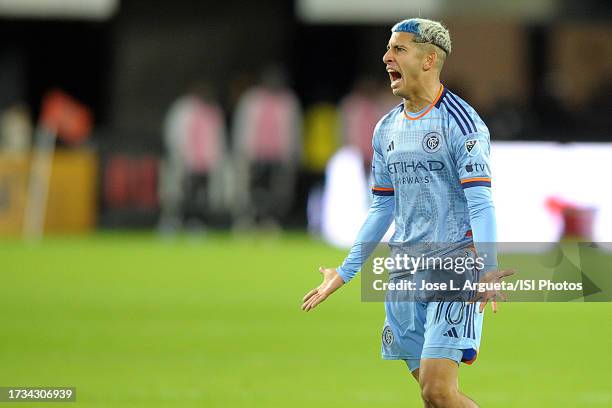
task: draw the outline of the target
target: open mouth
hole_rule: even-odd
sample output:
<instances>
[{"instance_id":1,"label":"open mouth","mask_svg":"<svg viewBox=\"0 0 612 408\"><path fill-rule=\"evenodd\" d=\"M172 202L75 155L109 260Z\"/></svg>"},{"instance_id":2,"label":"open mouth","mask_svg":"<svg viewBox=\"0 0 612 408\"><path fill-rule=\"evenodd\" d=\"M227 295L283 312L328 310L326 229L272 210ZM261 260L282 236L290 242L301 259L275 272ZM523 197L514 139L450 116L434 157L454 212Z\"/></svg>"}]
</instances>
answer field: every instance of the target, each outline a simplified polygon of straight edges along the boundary
<instances>
[{"instance_id":1,"label":"open mouth","mask_svg":"<svg viewBox=\"0 0 612 408\"><path fill-rule=\"evenodd\" d=\"M391 83L391 87L394 88L398 86L401 81L402 76L401 73L393 69L389 68L387 69L390 79Z\"/></svg>"}]
</instances>

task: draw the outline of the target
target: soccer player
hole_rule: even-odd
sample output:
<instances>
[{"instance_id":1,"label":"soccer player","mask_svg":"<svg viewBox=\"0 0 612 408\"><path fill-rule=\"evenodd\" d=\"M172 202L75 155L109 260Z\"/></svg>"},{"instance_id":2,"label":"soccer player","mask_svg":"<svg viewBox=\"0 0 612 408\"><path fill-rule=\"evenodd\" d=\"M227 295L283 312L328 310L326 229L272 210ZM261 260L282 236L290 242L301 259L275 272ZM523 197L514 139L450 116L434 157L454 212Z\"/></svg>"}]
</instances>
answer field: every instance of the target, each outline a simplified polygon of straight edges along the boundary
<instances>
[{"instance_id":1,"label":"soccer player","mask_svg":"<svg viewBox=\"0 0 612 408\"><path fill-rule=\"evenodd\" d=\"M466 252L474 247L479 257L485 256L484 268L473 273L482 282L498 283L513 271L498 271L495 250L485 244L496 242L496 225L491 193L489 130L472 107L440 83L440 73L451 50L451 41L449 31L439 22L414 17L394 24L383 61L386 66L393 94L403 98L403 102L388 113L378 123L373 134L373 200L367 217L346 259L338 268L320 268L324 282L304 296L302 310L311 310L355 276L371 251L366 243L378 243L394 219L396 229L389 246L399 254L405 245L428 243L447 243L449 252ZM431 301L385 302L386 317L382 337L382 354L384 359L404 360L420 386L425 407L475 407L479 405L458 391L458 367L462 361L470 364L475 360L480 341L484 308L487 301L504 297L500 292L492 290L480 293L469 302ZM390 279L401 277L402 271L390 272Z\"/></svg>"}]
</instances>

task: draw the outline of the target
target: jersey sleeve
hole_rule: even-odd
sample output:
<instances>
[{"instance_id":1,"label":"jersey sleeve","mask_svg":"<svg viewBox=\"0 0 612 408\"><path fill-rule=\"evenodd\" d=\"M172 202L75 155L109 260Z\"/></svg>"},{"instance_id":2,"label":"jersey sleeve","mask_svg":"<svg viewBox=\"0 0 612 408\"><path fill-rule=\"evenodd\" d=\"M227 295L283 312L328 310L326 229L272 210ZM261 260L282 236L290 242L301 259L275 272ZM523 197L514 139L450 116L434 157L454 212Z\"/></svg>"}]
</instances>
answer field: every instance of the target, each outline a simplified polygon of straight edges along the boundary
<instances>
[{"instance_id":1,"label":"jersey sleeve","mask_svg":"<svg viewBox=\"0 0 612 408\"><path fill-rule=\"evenodd\" d=\"M367 217L358 234L347 256L341 266L336 269L338 273L346 283L350 281L359 271L374 249L377 243L381 240L393 221L395 204L394 199L394 189L387 169L385 165L383 156L375 136L373 140L373 159L372 163L373 183L372 189L373 199L369 209Z\"/></svg>"},{"instance_id":2,"label":"jersey sleeve","mask_svg":"<svg viewBox=\"0 0 612 408\"><path fill-rule=\"evenodd\" d=\"M376 196L394 196L394 190L392 182L386 165L384 159L378 138L376 136L376 129L374 135L373 142L372 141L373 149L372 172L373 178L372 193Z\"/></svg>"},{"instance_id":3,"label":"jersey sleeve","mask_svg":"<svg viewBox=\"0 0 612 408\"><path fill-rule=\"evenodd\" d=\"M474 242L479 256L484 258L485 271L497 269L497 256L496 243L497 239L495 211L491 193L492 179L490 167L490 138L488 130L480 119L475 120L471 119L463 122L457 121L451 121L450 133L452 152L460 183L465 195L469 212L470 222Z\"/></svg>"},{"instance_id":4,"label":"jersey sleeve","mask_svg":"<svg viewBox=\"0 0 612 408\"><path fill-rule=\"evenodd\" d=\"M490 154L490 141L488 129L483 124L472 133L468 133L458 126L455 122L451 122L451 131L452 151L456 165L456 169L463 189L478 186L491 187Z\"/></svg>"}]
</instances>

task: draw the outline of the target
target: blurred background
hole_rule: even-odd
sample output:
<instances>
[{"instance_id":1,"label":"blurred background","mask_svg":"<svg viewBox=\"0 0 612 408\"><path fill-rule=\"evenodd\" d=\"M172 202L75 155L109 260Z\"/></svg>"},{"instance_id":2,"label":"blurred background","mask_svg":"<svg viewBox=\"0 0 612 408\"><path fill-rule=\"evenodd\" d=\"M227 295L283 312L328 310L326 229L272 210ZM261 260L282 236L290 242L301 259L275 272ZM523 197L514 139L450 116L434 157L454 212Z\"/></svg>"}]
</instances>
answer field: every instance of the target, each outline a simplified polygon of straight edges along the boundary
<instances>
[{"instance_id":1,"label":"blurred background","mask_svg":"<svg viewBox=\"0 0 612 408\"><path fill-rule=\"evenodd\" d=\"M382 305L360 304L357 283L307 319L298 313L302 293L318 282L318 264L339 265L368 211L372 129L381 116L402 101L391 94L382 59L393 22L415 16L441 19L450 30L454 47L442 74L442 82L473 106L487 123L491 134L495 200L500 241L556 241L564 237L612 242L612 87L612 2L601 0L480 1L476 0L271 0L267 1L1 0L0 7L0 253L2 264L1 385L77 385L83 402L103 406L359 406L418 403L418 393L398 365L392 369L377 360ZM492 345L464 384L490 406L612 406L612 396L606 378L610 343L610 304L584 306L515 304L488 326ZM516 355L516 341L506 337L527 319L529 349ZM500 391L495 376L514 379L513 387ZM559 347L554 356L584 350L559 361L550 356L550 347ZM343 355L326 355L330 344L344 349ZM411 392L390 395L388 389L409 386ZM575 323L573 332L559 332L569 319Z\"/></svg>"},{"instance_id":2,"label":"blurred background","mask_svg":"<svg viewBox=\"0 0 612 408\"><path fill-rule=\"evenodd\" d=\"M367 202L372 129L379 118L400 101L392 96L381 60L393 21L418 14L442 19L450 29L456 47L443 72L443 83L472 104L489 126L494 149L500 240L554 240L560 233L559 212L569 206L599 209L593 232L598 240L611 239L612 224L603 209L612 199L599 178L611 170L606 160L612 139L612 31L609 2L545 0L524 2L486 1L383 1L375 7L366 1L270 1L263 5L245 5L240 2L178 1L149 4L126 0L50 1L8 0L1 3L0 100L0 232L13 234L45 228L48 232L88 232L102 228L156 228L163 233L203 228L305 228L345 243L341 219L334 221L346 206L341 197L328 197L326 187L357 162L363 163L353 186L344 186L356 204L346 218L363 217ZM523 207L532 209L517 226L515 196L520 192ZM537 177L541 182L532 188L519 181L525 177ZM525 236L525 227L536 222L539 228ZM43 156L31 162L29 154L43 151Z\"/></svg>"}]
</instances>

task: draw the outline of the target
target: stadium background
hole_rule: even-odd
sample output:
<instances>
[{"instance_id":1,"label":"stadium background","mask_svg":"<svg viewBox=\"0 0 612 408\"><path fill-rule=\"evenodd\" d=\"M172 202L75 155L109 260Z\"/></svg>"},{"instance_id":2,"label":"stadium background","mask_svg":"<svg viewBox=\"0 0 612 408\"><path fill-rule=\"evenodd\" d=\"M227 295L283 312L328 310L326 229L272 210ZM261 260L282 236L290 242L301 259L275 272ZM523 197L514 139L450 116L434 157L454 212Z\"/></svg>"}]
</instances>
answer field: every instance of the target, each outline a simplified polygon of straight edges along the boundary
<instances>
[{"instance_id":1,"label":"stadium background","mask_svg":"<svg viewBox=\"0 0 612 408\"><path fill-rule=\"evenodd\" d=\"M269 1L261 4L233 1L61 1L45 2L5 1L0 6L0 140L0 258L2 262L0 293L0 386L77 386L78 406L368 406L391 405L418 406L418 389L401 364L379 360L379 338L383 314L382 304L359 302L359 281L348 286L311 314L299 311L302 294L318 283L317 266L339 264L346 250L329 243L321 219L326 164L336 150L352 143L342 131L342 108L359 83L383 105L387 82L381 59L393 21L420 13L443 20L451 30L455 49L444 70L443 82L473 104L490 127L493 143L540 143L539 151L552 153L547 166L571 169L576 184L590 178L596 197L607 197L606 170L590 173L590 156L552 155L553 149L571 147L573 142L612 142L612 13L606 1L457 1L377 2L375 7L364 1ZM609 303L512 303L501 306L501 313L487 317L481 355L474 367L462 370L462 387L484 406L507 407L612 406L608 372L612 309ZM235 163L220 185L243 186L245 173L269 180L272 174L293 174L282 182L291 187L285 195L272 184L244 185L254 193L246 201L263 208L256 216L237 204L245 197L221 188L223 198L215 211L197 191L215 192L206 172L193 170L176 218L164 223L163 170L169 156L168 115L176 99L195 89L221 110L225 163ZM262 169L253 163L241 174L236 112L247 89L271 76L293 92L301 121L293 133L299 146L288 159ZM49 92L56 88L69 95L93 122L82 131L59 133L52 164L40 177L48 182L43 239L30 230L21 236L28 204L30 168L47 135ZM591 239L594 231L610 228L576 197L560 195L547 201L547 211L561 211L562 230ZM502 263L528 266L534 255L503 254ZM324 129L311 125L316 107L322 108ZM268 187L276 202L257 201ZM559 193L577 191L555 179ZM609 145L595 144L591 150L608 151ZM183 182L169 174L170 184Z\"/></svg>"}]
</instances>

